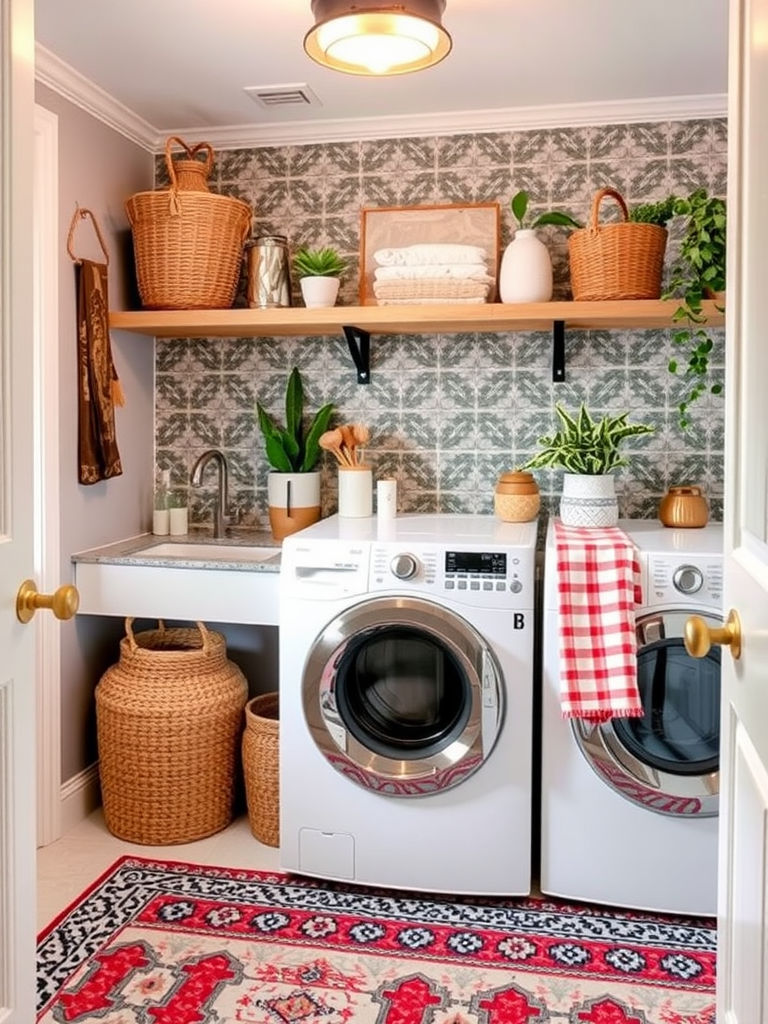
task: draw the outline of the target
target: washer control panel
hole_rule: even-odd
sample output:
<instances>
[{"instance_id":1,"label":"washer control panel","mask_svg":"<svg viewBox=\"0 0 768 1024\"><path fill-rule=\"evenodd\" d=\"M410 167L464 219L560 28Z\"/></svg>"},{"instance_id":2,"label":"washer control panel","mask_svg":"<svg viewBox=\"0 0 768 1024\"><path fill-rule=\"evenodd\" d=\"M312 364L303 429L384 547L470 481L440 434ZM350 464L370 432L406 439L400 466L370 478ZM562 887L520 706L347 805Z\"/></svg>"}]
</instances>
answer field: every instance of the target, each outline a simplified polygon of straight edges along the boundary
<instances>
[{"instance_id":1,"label":"washer control panel","mask_svg":"<svg viewBox=\"0 0 768 1024\"><path fill-rule=\"evenodd\" d=\"M645 583L645 601L648 606L661 603L677 603L690 597L697 603L720 606L722 602L723 572L723 558L717 554L682 560L679 555L661 555L649 554L647 564L647 577Z\"/></svg>"},{"instance_id":2,"label":"washer control panel","mask_svg":"<svg viewBox=\"0 0 768 1024\"><path fill-rule=\"evenodd\" d=\"M401 588L405 592L416 591L454 597L457 601L480 606L528 606L532 604L534 587L533 552L528 550L490 547L486 549L458 547L447 548L429 544L400 548L395 545L373 543L372 549L370 591Z\"/></svg>"}]
</instances>

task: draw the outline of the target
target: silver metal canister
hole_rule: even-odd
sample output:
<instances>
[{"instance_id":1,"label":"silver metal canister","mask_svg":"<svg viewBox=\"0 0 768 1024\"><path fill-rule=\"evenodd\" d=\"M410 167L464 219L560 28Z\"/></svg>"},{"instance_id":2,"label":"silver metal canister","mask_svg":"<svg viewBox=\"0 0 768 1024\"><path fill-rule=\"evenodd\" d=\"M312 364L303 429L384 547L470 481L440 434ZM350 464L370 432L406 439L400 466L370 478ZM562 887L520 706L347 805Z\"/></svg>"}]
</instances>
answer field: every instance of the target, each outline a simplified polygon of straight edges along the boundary
<instances>
[{"instance_id":1,"label":"silver metal canister","mask_svg":"<svg viewBox=\"0 0 768 1024\"><path fill-rule=\"evenodd\" d=\"M288 247L286 236L277 235L259 236L247 245L247 300L250 308L290 307L291 303Z\"/></svg>"}]
</instances>

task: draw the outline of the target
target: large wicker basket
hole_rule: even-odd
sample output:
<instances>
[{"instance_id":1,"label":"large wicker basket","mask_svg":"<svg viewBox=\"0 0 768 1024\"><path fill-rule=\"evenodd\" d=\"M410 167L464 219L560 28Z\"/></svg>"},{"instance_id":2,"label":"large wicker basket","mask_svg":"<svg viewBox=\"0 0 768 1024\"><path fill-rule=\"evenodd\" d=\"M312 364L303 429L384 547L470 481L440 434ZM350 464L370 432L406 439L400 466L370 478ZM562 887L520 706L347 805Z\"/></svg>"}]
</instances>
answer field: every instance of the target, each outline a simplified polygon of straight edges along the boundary
<instances>
[{"instance_id":1,"label":"large wicker basket","mask_svg":"<svg viewBox=\"0 0 768 1024\"><path fill-rule=\"evenodd\" d=\"M100 779L105 820L110 833L135 843L162 845L193 841L220 831L232 820L239 760L243 710L247 699L247 683L240 669L227 659L224 637L197 622L197 628L161 628L134 634L130 617L126 622L126 635L120 642L120 661L105 672L95 690Z\"/></svg>"},{"instance_id":2,"label":"large wicker basket","mask_svg":"<svg viewBox=\"0 0 768 1024\"><path fill-rule=\"evenodd\" d=\"M662 274L667 238L667 229L658 225L629 221L626 203L620 193L610 188L603 188L594 195L588 226L572 233L568 241L572 293L575 301L590 301L659 298L661 294ZM600 206L605 197L613 198L619 205L623 218L623 222L599 224Z\"/></svg>"},{"instance_id":3,"label":"large wicker basket","mask_svg":"<svg viewBox=\"0 0 768 1024\"><path fill-rule=\"evenodd\" d=\"M150 309L228 308L233 304L241 269L244 243L250 232L252 213L250 205L240 199L214 194L207 190L207 172L192 165L206 166L190 157L199 147L188 151L189 160L171 160L170 145L175 140L172 136L166 144L166 163L171 189L136 193L126 203L126 211L132 230L138 287L143 307Z\"/></svg>"},{"instance_id":4,"label":"large wicker basket","mask_svg":"<svg viewBox=\"0 0 768 1024\"><path fill-rule=\"evenodd\" d=\"M279 844L279 701L278 692L259 695L246 703L245 714L246 721L242 744L243 771L249 820L252 833L260 842L275 847Z\"/></svg>"}]
</instances>

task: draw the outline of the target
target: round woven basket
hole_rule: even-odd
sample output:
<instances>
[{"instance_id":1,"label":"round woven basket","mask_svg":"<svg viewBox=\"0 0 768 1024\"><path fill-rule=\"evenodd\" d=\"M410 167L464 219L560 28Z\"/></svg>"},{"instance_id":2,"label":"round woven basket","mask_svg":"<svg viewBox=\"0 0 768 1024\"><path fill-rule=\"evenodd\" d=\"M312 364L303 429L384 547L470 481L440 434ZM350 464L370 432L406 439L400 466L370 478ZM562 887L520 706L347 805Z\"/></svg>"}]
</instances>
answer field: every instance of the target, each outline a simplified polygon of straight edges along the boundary
<instances>
[{"instance_id":1,"label":"round woven basket","mask_svg":"<svg viewBox=\"0 0 768 1024\"><path fill-rule=\"evenodd\" d=\"M277 692L258 696L247 702L245 710L246 723L242 743L243 772L249 821L252 833L260 842L275 847L279 844L279 698Z\"/></svg>"},{"instance_id":2,"label":"round woven basket","mask_svg":"<svg viewBox=\"0 0 768 1024\"><path fill-rule=\"evenodd\" d=\"M213 309L230 307L234 300L241 269L244 243L250 232L252 213L250 205L239 199L218 195L200 187L202 173L190 164L205 166L199 161L173 161L166 146L166 163L171 184L170 189L136 193L126 201L125 208L132 231L137 280L142 305L148 309ZM187 183L183 188L179 183L176 166L179 162Z\"/></svg>"},{"instance_id":3,"label":"round woven basket","mask_svg":"<svg viewBox=\"0 0 768 1024\"><path fill-rule=\"evenodd\" d=\"M603 188L594 195L588 226L574 231L568 239L571 284L574 301L603 301L637 299L657 299L661 296L662 273L668 233L666 228L652 224L629 221L626 203L620 193L610 188ZM599 224L601 202L609 196L618 203L624 221L617 223Z\"/></svg>"},{"instance_id":4,"label":"round woven basket","mask_svg":"<svg viewBox=\"0 0 768 1024\"><path fill-rule=\"evenodd\" d=\"M218 832L232 822L243 711L247 698L247 683L240 669L227 659L224 637L198 622L196 628L161 628L134 634L130 617L126 622L126 635L120 642L120 661L105 672L95 690L100 780L105 821L110 832L123 839L137 843L163 845L193 841Z\"/></svg>"}]
</instances>

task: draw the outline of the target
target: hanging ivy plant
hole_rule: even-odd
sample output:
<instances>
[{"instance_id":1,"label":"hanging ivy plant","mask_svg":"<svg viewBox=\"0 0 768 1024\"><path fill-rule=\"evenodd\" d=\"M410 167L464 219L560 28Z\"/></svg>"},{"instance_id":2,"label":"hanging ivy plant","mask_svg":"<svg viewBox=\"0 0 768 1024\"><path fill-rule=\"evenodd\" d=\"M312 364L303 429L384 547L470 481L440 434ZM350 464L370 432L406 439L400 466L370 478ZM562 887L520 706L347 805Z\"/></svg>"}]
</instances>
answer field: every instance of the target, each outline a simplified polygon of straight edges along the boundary
<instances>
[{"instance_id":1,"label":"hanging ivy plant","mask_svg":"<svg viewBox=\"0 0 768 1024\"><path fill-rule=\"evenodd\" d=\"M688 390L678 405L678 421L684 431L690 425L689 408L704 393L720 394L723 390L722 383L711 383L709 360L714 343L706 328L707 318L703 310L704 298L724 298L726 279L726 205L723 199L709 196L706 189L696 189L686 198L677 198L674 203L674 214L685 218L685 227L678 256L671 268L669 284L662 298L679 298L680 304L672 319L681 326L673 332L672 341L681 351L680 358L670 358L668 366L672 374L682 374L690 378ZM717 305L721 311L725 305Z\"/></svg>"}]
</instances>

